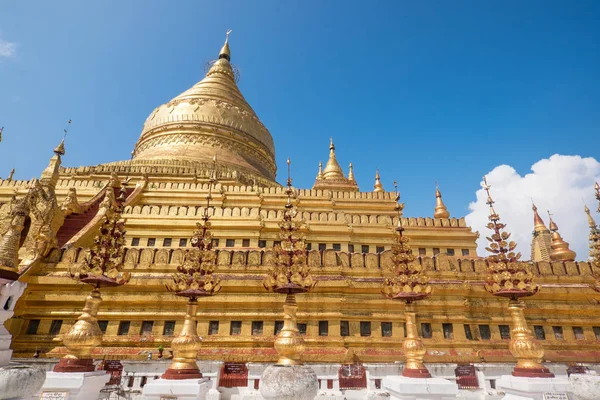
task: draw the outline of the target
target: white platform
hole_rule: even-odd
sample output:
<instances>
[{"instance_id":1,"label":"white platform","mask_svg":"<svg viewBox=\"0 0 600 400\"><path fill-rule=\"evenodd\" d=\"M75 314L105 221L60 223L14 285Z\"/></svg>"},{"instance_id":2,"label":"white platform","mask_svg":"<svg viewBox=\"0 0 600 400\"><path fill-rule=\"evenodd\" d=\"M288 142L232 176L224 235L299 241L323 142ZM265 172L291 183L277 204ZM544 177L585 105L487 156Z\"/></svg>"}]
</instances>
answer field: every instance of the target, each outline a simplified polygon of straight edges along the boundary
<instances>
[{"instance_id":1,"label":"white platform","mask_svg":"<svg viewBox=\"0 0 600 400\"><path fill-rule=\"evenodd\" d=\"M455 400L459 392L458 387L455 383L445 379L439 378L409 378L401 376L386 376L383 380L383 387L390 395L390 400Z\"/></svg>"},{"instance_id":2,"label":"white platform","mask_svg":"<svg viewBox=\"0 0 600 400\"><path fill-rule=\"evenodd\" d=\"M105 371L94 371L90 372L76 373L46 372L46 379L40 393L49 392L68 392L68 400L88 400L97 399L100 391L110 379L110 375Z\"/></svg>"},{"instance_id":3,"label":"white platform","mask_svg":"<svg viewBox=\"0 0 600 400\"><path fill-rule=\"evenodd\" d=\"M164 379L157 379L149 382L144 386L141 398L145 400L160 400L163 398L171 396L179 400L214 400L218 399L215 393L210 393L212 387L212 383L208 378L204 377L199 379L168 380Z\"/></svg>"},{"instance_id":4,"label":"white platform","mask_svg":"<svg viewBox=\"0 0 600 400\"><path fill-rule=\"evenodd\" d=\"M505 396L502 400L544 400L550 398L560 400L561 398L568 399L573 399L573 392L569 381L566 377L542 378L515 377L511 375L503 375L496 383L497 388L505 392Z\"/></svg>"}]
</instances>

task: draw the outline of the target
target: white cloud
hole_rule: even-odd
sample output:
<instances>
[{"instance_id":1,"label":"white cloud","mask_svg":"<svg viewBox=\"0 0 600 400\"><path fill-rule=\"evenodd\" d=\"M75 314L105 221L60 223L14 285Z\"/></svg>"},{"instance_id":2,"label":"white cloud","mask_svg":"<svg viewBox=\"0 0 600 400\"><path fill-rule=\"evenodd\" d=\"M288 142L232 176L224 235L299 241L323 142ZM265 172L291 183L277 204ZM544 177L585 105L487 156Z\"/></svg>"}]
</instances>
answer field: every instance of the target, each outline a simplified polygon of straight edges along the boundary
<instances>
[{"instance_id":1,"label":"white cloud","mask_svg":"<svg viewBox=\"0 0 600 400\"><path fill-rule=\"evenodd\" d=\"M0 58L11 58L15 56L16 55L17 45L16 43L7 41L0 38Z\"/></svg>"},{"instance_id":2,"label":"white cloud","mask_svg":"<svg viewBox=\"0 0 600 400\"><path fill-rule=\"evenodd\" d=\"M488 183L492 186L491 191L496 211L507 225L506 229L512 233L512 239L518 243L517 250L521 252L525 261L530 259L531 234L533 230L533 217L531 205L533 199L542 218L548 227L548 215L546 211L550 210L564 240L570 243L570 248L577 252L577 260L586 260L588 256L588 239L589 229L583 203L584 201L593 212L596 222L600 222L600 214L595 213L598 203L594 195L594 183L600 180L600 162L592 158L583 158L579 156L567 156L555 154L549 158L540 160L531 166L532 173L520 176L513 167L506 165L497 166L486 175ZM478 252L481 257L487 255L485 248L490 231L484 226L488 223L489 207L485 202L487 198L482 188L476 192L477 201L469 203L470 212L465 218L474 231L479 231L481 235L478 241Z\"/></svg>"}]
</instances>

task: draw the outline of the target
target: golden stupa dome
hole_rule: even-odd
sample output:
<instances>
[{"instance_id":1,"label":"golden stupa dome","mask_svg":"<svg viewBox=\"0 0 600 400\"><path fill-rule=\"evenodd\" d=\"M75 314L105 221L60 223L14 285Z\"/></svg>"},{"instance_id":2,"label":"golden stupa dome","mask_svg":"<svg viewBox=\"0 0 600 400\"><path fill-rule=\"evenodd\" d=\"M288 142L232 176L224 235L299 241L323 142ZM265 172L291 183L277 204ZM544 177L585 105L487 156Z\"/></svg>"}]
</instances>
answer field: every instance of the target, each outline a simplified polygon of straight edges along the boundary
<instances>
[{"instance_id":1,"label":"golden stupa dome","mask_svg":"<svg viewBox=\"0 0 600 400\"><path fill-rule=\"evenodd\" d=\"M274 143L270 133L258 118L239 90L234 70L230 62L230 51L227 39L220 52L218 60L213 63L205 77L199 82L167 103L156 108L145 121L142 132L133 152L133 162L140 161L168 160L176 162L206 164L210 163L216 154L219 164L244 174L256 175L275 181L276 168Z\"/></svg>"}]
</instances>

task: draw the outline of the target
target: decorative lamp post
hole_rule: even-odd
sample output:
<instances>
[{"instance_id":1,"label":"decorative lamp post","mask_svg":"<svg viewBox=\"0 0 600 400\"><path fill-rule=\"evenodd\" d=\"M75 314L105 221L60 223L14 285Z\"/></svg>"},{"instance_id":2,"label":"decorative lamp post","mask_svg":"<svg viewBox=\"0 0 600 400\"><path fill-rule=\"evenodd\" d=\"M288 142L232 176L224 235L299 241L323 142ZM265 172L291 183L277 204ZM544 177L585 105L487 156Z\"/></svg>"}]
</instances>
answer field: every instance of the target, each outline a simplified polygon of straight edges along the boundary
<instances>
[{"instance_id":1,"label":"decorative lamp post","mask_svg":"<svg viewBox=\"0 0 600 400\"><path fill-rule=\"evenodd\" d=\"M206 198L207 204L201 222L197 223L197 229L191 237L192 248L186 253L183 263L177 268L177 272L173 276L173 280L166 285L168 290L179 296L188 298L186 313L183 327L179 335L172 340L171 345L174 352L173 362L162 376L163 379L197 379L203 377L196 362L197 354L201 347L201 340L197 333L196 318L198 304L197 297L211 296L217 294L221 288L220 278L213 274L215 267L216 255L212 247L212 235L210 231L209 212L212 189L216 181L216 155L213 159L213 168L209 182L209 192Z\"/></svg>"},{"instance_id":2,"label":"decorative lamp post","mask_svg":"<svg viewBox=\"0 0 600 400\"><path fill-rule=\"evenodd\" d=\"M284 324L275 341L274 346L279 354L279 358L276 365L268 367L262 375L260 388L262 396L268 399L314 399L319 386L313 369L302 365L301 356L305 349L304 340L299 333L296 316L297 306L295 295L301 293L306 293L314 287L316 282L312 278L307 262L304 235L300 231L303 221L294 220L298 212L292 202L292 196L294 192L290 175L290 161L288 158L287 198L283 218L279 224L280 228L279 238L281 243L274 247L274 259L270 270L262 283L266 289L275 293L286 294L286 299L283 307L284 315ZM289 371L279 367L290 367Z\"/></svg>"},{"instance_id":3,"label":"decorative lamp post","mask_svg":"<svg viewBox=\"0 0 600 400\"><path fill-rule=\"evenodd\" d=\"M94 239L94 246L90 249L90 253L82 263L73 267L70 272L72 278L82 283L92 285L93 289L87 298L82 312L77 321L63 337L63 342L68 351L67 355L61 359L55 367L53 372L89 372L94 370L92 355L93 350L102 343L103 334L98 324L97 315L102 301L100 287L113 287L122 285L128 282L131 274L123 271L122 261L124 252L125 236L124 223L121 219L121 215L126 196L126 188L123 184L115 204L110 207L105 216L98 235ZM108 190L113 190L110 186Z\"/></svg>"},{"instance_id":4,"label":"decorative lamp post","mask_svg":"<svg viewBox=\"0 0 600 400\"><path fill-rule=\"evenodd\" d=\"M385 278L382 289L384 296L390 299L405 302L406 338L403 343L402 348L408 360L401 375L411 378L432 378L423 361L426 350L424 344L418 334L416 322L415 302L429 296L432 291L428 278L423 272L423 267L418 263L414 262L416 258L412 253L408 238L403 235L404 230L401 219L401 211L404 205L399 203L400 197L396 182L394 182L396 189L396 207L398 223L395 229L392 247L392 265L393 277Z\"/></svg>"},{"instance_id":5,"label":"decorative lamp post","mask_svg":"<svg viewBox=\"0 0 600 400\"><path fill-rule=\"evenodd\" d=\"M492 254L488 256L488 274L485 284L485 290L497 297L505 297L509 299L508 307L512 320L511 340L509 346L511 353L518 361L512 373L513 376L522 377L534 377L553 378L554 374L544 367L542 363L544 352L542 345L536 340L528 327L524 314L524 303L520 298L535 295L541 288L535 283L533 274L531 270L531 264L520 261L521 253L515 253L516 243L509 240L511 234L503 229L507 226L500 222L500 217L496 212L493 206L494 202L490 196L490 187L484 175L482 186L487 194L487 203L490 207L489 222L486 226L494 233L486 239L490 242L486 250Z\"/></svg>"}]
</instances>

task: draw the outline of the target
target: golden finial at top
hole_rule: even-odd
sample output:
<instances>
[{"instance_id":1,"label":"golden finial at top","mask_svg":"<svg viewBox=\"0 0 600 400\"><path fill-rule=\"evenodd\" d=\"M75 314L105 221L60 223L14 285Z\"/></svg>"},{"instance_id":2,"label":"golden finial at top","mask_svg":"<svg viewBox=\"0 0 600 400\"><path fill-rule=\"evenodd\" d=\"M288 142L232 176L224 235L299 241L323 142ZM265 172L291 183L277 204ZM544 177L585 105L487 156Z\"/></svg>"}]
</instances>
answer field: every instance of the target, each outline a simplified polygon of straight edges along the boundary
<instances>
[{"instance_id":1,"label":"golden finial at top","mask_svg":"<svg viewBox=\"0 0 600 400\"><path fill-rule=\"evenodd\" d=\"M436 219L445 218L449 218L450 214L442 199L442 195L438 185L436 181L436 205L434 211L434 218Z\"/></svg>"},{"instance_id":2,"label":"golden finial at top","mask_svg":"<svg viewBox=\"0 0 600 400\"><path fill-rule=\"evenodd\" d=\"M500 222L500 217L493 207L494 203L490 191L491 185L489 185L484 175L482 187L486 192L487 196L487 203L490 209L488 218L490 222L486 226L493 232L491 236L486 238L490 245L485 249L491 254L487 257L489 273L485 285L485 289L494 295L508 298L515 300L520 297L535 295L539 289L539 285L535 284L533 275L529 264L520 261L521 254L515 252L517 244L513 240L509 241L511 234L505 230L506 224Z\"/></svg>"},{"instance_id":3,"label":"golden finial at top","mask_svg":"<svg viewBox=\"0 0 600 400\"><path fill-rule=\"evenodd\" d=\"M228 41L229 36L232 31L233 30L227 30L226 35L226 39L224 44L220 51L219 55L219 59L224 58L228 60L226 61L230 61L230 50L229 46Z\"/></svg>"},{"instance_id":4,"label":"golden finial at top","mask_svg":"<svg viewBox=\"0 0 600 400\"><path fill-rule=\"evenodd\" d=\"M587 205L584 205L584 210L587 215L588 223L588 224L590 228L594 228L597 226L596 223L591 214L591 212Z\"/></svg>"},{"instance_id":5,"label":"golden finial at top","mask_svg":"<svg viewBox=\"0 0 600 400\"><path fill-rule=\"evenodd\" d=\"M532 204L532 208L534 215L534 232L537 232L548 231L548 229L542 219L539 215L537 211L537 208L533 202Z\"/></svg>"},{"instance_id":6,"label":"golden finial at top","mask_svg":"<svg viewBox=\"0 0 600 400\"><path fill-rule=\"evenodd\" d=\"M563 240L561 236L558 232L558 227L556 223L552 220L552 215L549 210L548 213L550 219L549 228L552 233L552 244L551 242L552 251L550 257L552 261L574 261L576 256L575 252L569 249L569 243Z\"/></svg>"},{"instance_id":7,"label":"golden finial at top","mask_svg":"<svg viewBox=\"0 0 600 400\"><path fill-rule=\"evenodd\" d=\"M379 169L376 170L374 188L374 192L384 192L384 189L380 179Z\"/></svg>"},{"instance_id":8,"label":"golden finial at top","mask_svg":"<svg viewBox=\"0 0 600 400\"><path fill-rule=\"evenodd\" d=\"M600 186L596 181L595 186L595 192L596 190L595 196L599 203L597 212L599 212L600 214Z\"/></svg>"}]
</instances>

